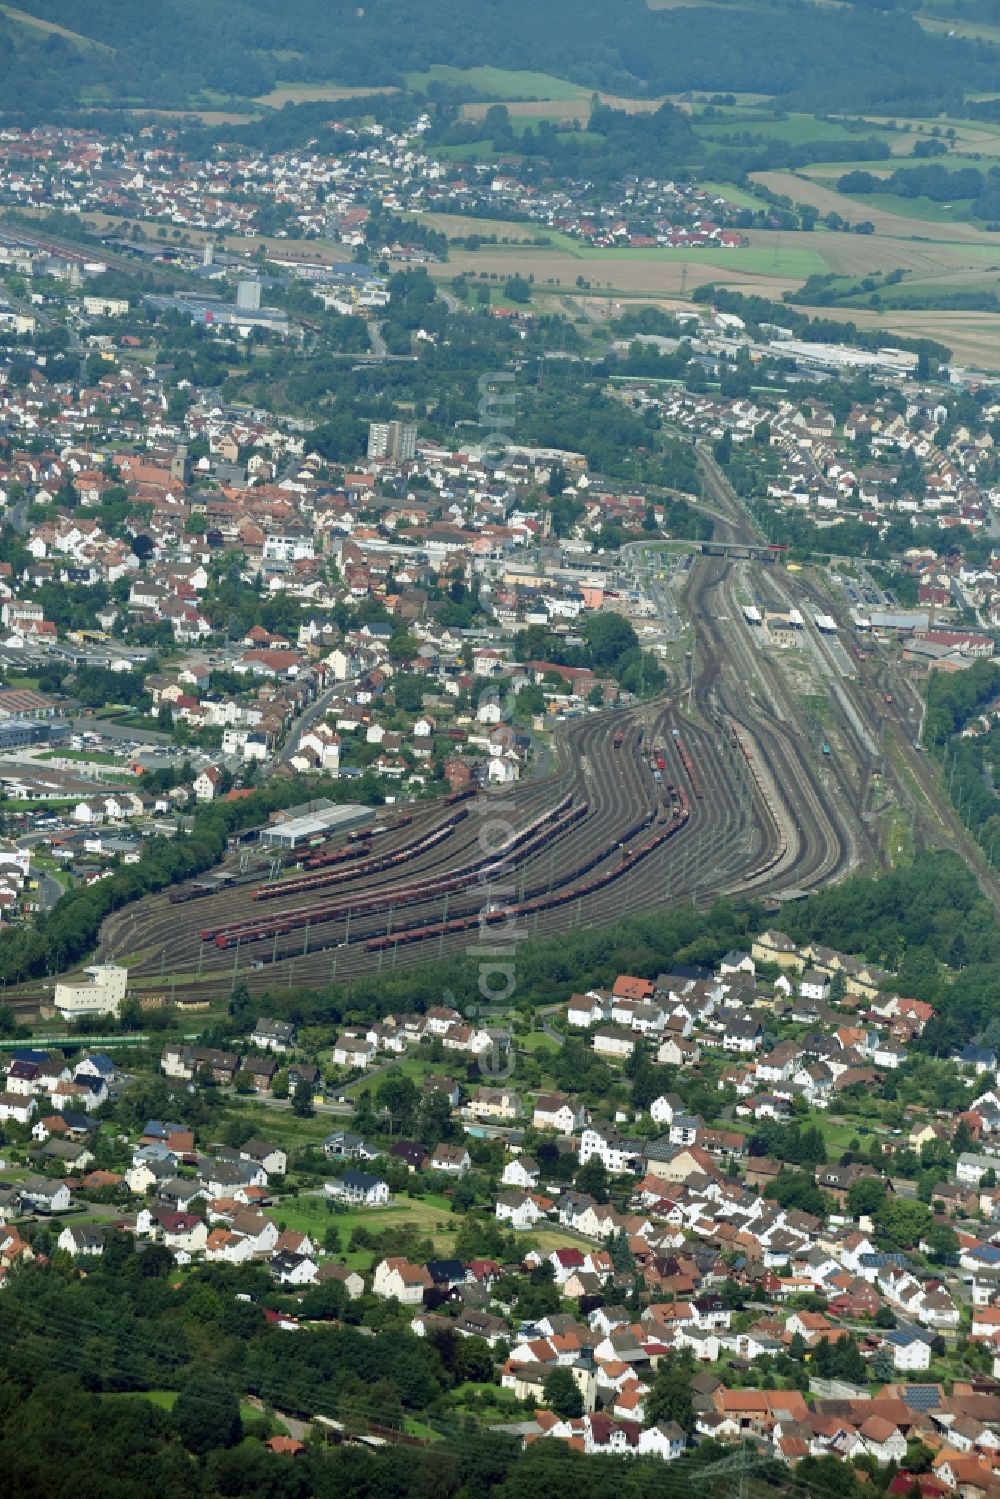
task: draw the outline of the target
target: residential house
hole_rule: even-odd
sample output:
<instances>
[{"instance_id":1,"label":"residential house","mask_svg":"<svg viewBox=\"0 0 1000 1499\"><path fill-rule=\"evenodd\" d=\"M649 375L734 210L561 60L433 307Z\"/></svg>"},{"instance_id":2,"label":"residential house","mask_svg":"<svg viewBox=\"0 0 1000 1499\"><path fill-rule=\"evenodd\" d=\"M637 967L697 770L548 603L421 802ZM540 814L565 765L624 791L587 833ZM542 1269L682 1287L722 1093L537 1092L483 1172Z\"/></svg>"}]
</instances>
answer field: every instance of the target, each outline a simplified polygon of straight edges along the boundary
<instances>
[{"instance_id":1,"label":"residential house","mask_svg":"<svg viewBox=\"0 0 1000 1499\"><path fill-rule=\"evenodd\" d=\"M366 1207L384 1206L388 1204L390 1195L388 1185L382 1180L369 1174L358 1171L349 1170L340 1177L327 1182L324 1190L329 1196L338 1200Z\"/></svg>"}]
</instances>

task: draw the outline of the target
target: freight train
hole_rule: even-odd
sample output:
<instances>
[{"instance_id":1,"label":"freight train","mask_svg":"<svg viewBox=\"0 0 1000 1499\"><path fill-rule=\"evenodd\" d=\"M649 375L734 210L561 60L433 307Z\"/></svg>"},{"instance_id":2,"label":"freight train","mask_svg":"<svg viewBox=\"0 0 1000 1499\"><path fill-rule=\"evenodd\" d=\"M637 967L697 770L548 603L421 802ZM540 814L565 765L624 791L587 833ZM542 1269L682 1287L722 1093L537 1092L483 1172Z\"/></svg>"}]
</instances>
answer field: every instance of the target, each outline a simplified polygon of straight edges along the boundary
<instances>
[{"instance_id":1,"label":"freight train","mask_svg":"<svg viewBox=\"0 0 1000 1499\"><path fill-rule=\"evenodd\" d=\"M568 795L558 804L509 838L486 858L444 874L401 887L386 887L367 897L345 896L333 904L295 908L269 917L206 928L200 934L202 942L212 942L223 950L243 942L263 940L314 924L355 916L363 916L409 904L419 904L466 889L475 877L483 883L506 874L507 861L515 852L532 850L543 839L548 843L587 815L587 803L574 807L572 795ZM304 883L300 881L278 887L270 887L272 893L292 893ZM389 869L401 850L377 862ZM361 870L351 869L351 878Z\"/></svg>"},{"instance_id":2,"label":"freight train","mask_svg":"<svg viewBox=\"0 0 1000 1499\"><path fill-rule=\"evenodd\" d=\"M516 905L467 914L444 921L412 926L365 940L365 951L376 952L402 945L470 930L477 926L492 926L570 904L603 890L630 872L640 862L661 847L685 825L690 814L686 798L680 790L677 809L669 822L642 847L624 855L620 862L583 884L565 885L555 890L542 893L526 892L526 898ZM570 878L576 879L589 871L607 855L602 851L576 868Z\"/></svg>"},{"instance_id":3,"label":"freight train","mask_svg":"<svg viewBox=\"0 0 1000 1499\"><path fill-rule=\"evenodd\" d=\"M702 799L702 790L689 753L683 740L678 730L674 728L672 735L678 754L688 778L693 794L698 800Z\"/></svg>"},{"instance_id":4,"label":"freight train","mask_svg":"<svg viewBox=\"0 0 1000 1499\"><path fill-rule=\"evenodd\" d=\"M456 826L468 817L468 809L460 808L438 827L421 838L391 852L375 856L363 863L353 864L346 870L315 874L298 879L264 885L253 894L254 902L284 897L291 894L303 894L315 889L326 888L353 880L359 876L379 873L396 867L430 850L450 836Z\"/></svg>"}]
</instances>

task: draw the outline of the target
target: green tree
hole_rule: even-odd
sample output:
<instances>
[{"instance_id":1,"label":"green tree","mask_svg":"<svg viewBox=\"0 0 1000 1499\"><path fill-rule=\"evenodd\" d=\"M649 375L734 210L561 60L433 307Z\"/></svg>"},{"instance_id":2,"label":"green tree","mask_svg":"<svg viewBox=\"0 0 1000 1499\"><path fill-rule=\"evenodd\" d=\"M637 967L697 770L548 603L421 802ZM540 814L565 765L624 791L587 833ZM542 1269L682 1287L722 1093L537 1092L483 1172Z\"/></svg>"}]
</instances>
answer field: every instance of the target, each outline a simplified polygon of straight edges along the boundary
<instances>
[{"instance_id":1,"label":"green tree","mask_svg":"<svg viewBox=\"0 0 1000 1499\"><path fill-rule=\"evenodd\" d=\"M675 1422L690 1436L695 1430L695 1415L692 1398L691 1384L693 1362L689 1349L666 1358L661 1358L653 1385L645 1402L645 1424L648 1428L661 1423Z\"/></svg>"},{"instance_id":2,"label":"green tree","mask_svg":"<svg viewBox=\"0 0 1000 1499\"><path fill-rule=\"evenodd\" d=\"M565 468L562 464L557 462L552 465L550 469L546 489L548 496L553 499L557 498L565 491L567 478Z\"/></svg>"},{"instance_id":3,"label":"green tree","mask_svg":"<svg viewBox=\"0 0 1000 1499\"><path fill-rule=\"evenodd\" d=\"M392 1073L381 1081L377 1090L377 1101L389 1115L392 1133L402 1133L410 1129L420 1103L420 1093L414 1081L406 1075Z\"/></svg>"},{"instance_id":4,"label":"green tree","mask_svg":"<svg viewBox=\"0 0 1000 1499\"><path fill-rule=\"evenodd\" d=\"M947 1224L932 1223L924 1236L930 1259L937 1264L956 1264L959 1248L959 1241L955 1230Z\"/></svg>"},{"instance_id":5,"label":"green tree","mask_svg":"<svg viewBox=\"0 0 1000 1499\"><path fill-rule=\"evenodd\" d=\"M610 612L590 615L583 625L582 633L590 649L592 661L595 667L613 667L625 653L638 648L638 638L631 624L623 616Z\"/></svg>"},{"instance_id":6,"label":"green tree","mask_svg":"<svg viewBox=\"0 0 1000 1499\"><path fill-rule=\"evenodd\" d=\"M547 1406L563 1419L575 1418L584 1415L584 1404L580 1390L567 1367L557 1366L548 1373L543 1384L543 1395Z\"/></svg>"},{"instance_id":7,"label":"green tree","mask_svg":"<svg viewBox=\"0 0 1000 1499\"><path fill-rule=\"evenodd\" d=\"M172 1412L173 1425L183 1445L195 1455L202 1456L214 1448L235 1446L242 1438L242 1429L237 1396L221 1377L208 1371L199 1371L191 1376L179 1393Z\"/></svg>"},{"instance_id":8,"label":"green tree","mask_svg":"<svg viewBox=\"0 0 1000 1499\"><path fill-rule=\"evenodd\" d=\"M880 1179L873 1177L863 1177L852 1184L847 1195L847 1208L854 1218L875 1214L884 1204L886 1199L886 1187Z\"/></svg>"},{"instance_id":9,"label":"green tree","mask_svg":"<svg viewBox=\"0 0 1000 1499\"><path fill-rule=\"evenodd\" d=\"M929 1472L934 1458L934 1451L918 1438L910 1438L907 1443L905 1465L908 1472L919 1474Z\"/></svg>"},{"instance_id":10,"label":"green tree","mask_svg":"<svg viewBox=\"0 0 1000 1499\"><path fill-rule=\"evenodd\" d=\"M575 1172L574 1183L578 1191L591 1195L597 1203L606 1203L609 1197L607 1172L602 1160L595 1154Z\"/></svg>"},{"instance_id":11,"label":"green tree","mask_svg":"<svg viewBox=\"0 0 1000 1499\"><path fill-rule=\"evenodd\" d=\"M886 1200L873 1216L875 1227L880 1235L902 1249L912 1248L924 1237L932 1223L932 1210L923 1203L894 1198Z\"/></svg>"},{"instance_id":12,"label":"green tree","mask_svg":"<svg viewBox=\"0 0 1000 1499\"><path fill-rule=\"evenodd\" d=\"M312 1087L305 1079L301 1079L296 1085L292 1098L291 1109L296 1116L304 1118L312 1117L315 1112Z\"/></svg>"}]
</instances>

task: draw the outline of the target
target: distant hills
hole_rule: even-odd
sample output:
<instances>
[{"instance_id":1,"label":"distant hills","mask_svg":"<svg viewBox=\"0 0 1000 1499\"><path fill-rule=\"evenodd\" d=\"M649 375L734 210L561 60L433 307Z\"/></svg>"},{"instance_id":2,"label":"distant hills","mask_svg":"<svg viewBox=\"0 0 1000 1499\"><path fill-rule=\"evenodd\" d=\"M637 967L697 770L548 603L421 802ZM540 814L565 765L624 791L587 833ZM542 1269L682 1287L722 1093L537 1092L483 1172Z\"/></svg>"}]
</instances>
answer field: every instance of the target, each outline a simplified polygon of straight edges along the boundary
<instances>
[{"instance_id":1,"label":"distant hills","mask_svg":"<svg viewBox=\"0 0 1000 1499\"><path fill-rule=\"evenodd\" d=\"M404 85L408 76L437 64L543 70L586 87L634 97L699 89L774 94L786 105L817 110L926 114L959 108L965 92L997 87L996 49L984 42L927 34L908 11L866 5L818 6L803 0L713 0L710 4L652 10L642 0L382 0L172 0L147 5L111 0L24 0L20 6L0 8L0 104L6 116L36 117L81 106L218 107L266 94L280 82L336 82L351 86Z\"/></svg>"}]
</instances>

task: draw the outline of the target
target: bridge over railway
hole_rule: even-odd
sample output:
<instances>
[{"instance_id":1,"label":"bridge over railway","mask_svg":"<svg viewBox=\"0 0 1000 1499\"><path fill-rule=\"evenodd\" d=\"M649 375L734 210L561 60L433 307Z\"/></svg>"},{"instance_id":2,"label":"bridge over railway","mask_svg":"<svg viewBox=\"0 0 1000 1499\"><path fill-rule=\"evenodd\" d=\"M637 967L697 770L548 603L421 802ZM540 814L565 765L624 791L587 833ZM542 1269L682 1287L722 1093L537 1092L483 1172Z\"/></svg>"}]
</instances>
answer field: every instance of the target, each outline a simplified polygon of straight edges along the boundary
<instances>
[{"instance_id":1,"label":"bridge over railway","mask_svg":"<svg viewBox=\"0 0 1000 1499\"><path fill-rule=\"evenodd\" d=\"M710 540L699 543L701 554L707 556L719 556L737 559L757 559L771 563L780 559L789 549L786 545L777 543L767 544L758 544L739 541L729 542Z\"/></svg>"}]
</instances>

